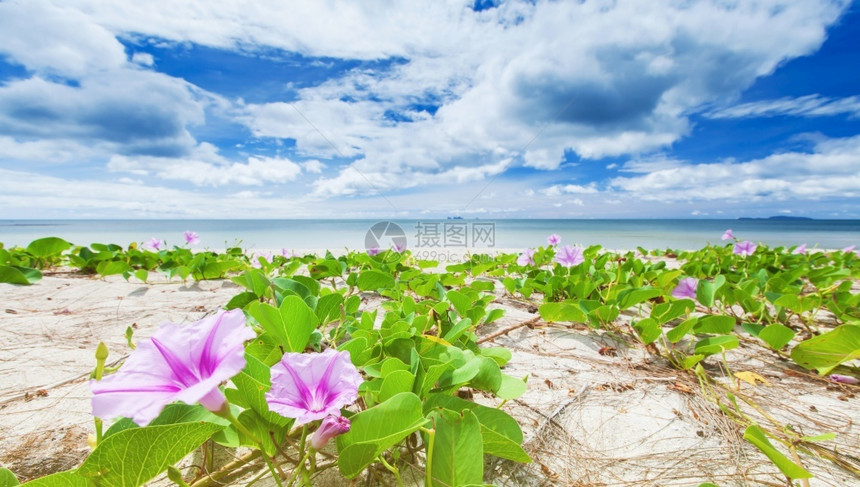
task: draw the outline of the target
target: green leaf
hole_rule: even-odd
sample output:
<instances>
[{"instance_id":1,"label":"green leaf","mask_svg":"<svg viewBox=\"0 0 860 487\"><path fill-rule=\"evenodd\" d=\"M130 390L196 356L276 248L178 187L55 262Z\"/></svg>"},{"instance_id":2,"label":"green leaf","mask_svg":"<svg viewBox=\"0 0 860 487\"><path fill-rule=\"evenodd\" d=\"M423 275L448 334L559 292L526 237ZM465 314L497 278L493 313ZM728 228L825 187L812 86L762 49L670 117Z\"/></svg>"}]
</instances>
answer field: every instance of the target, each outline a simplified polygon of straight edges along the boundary
<instances>
[{"instance_id":1,"label":"green leaf","mask_svg":"<svg viewBox=\"0 0 860 487\"><path fill-rule=\"evenodd\" d=\"M70 243L58 237L48 237L35 240L28 245L26 250L31 254L39 258L59 255L64 251L71 247Z\"/></svg>"},{"instance_id":2,"label":"green leaf","mask_svg":"<svg viewBox=\"0 0 860 487\"><path fill-rule=\"evenodd\" d=\"M315 313L319 321L319 323L324 324L339 315L340 307L343 302L343 296L337 293L333 293L320 297L315 310Z\"/></svg>"},{"instance_id":3,"label":"green leaf","mask_svg":"<svg viewBox=\"0 0 860 487\"><path fill-rule=\"evenodd\" d=\"M725 282L725 276L721 275L717 275L713 281L704 280L700 280L697 287L696 294L697 299L703 306L710 307L714 305L716 292Z\"/></svg>"},{"instance_id":4,"label":"green leaf","mask_svg":"<svg viewBox=\"0 0 860 487\"><path fill-rule=\"evenodd\" d=\"M506 374L502 374L501 379L501 383L499 387L495 392L496 396L501 399L508 400L516 399L523 395L526 392L527 388L525 380L512 377Z\"/></svg>"},{"instance_id":5,"label":"green leaf","mask_svg":"<svg viewBox=\"0 0 860 487\"><path fill-rule=\"evenodd\" d=\"M693 318L689 318L666 333L667 339L672 343L677 343L685 336L690 332L699 319L697 316Z\"/></svg>"},{"instance_id":6,"label":"green leaf","mask_svg":"<svg viewBox=\"0 0 860 487\"><path fill-rule=\"evenodd\" d=\"M711 355L722 352L724 350L736 349L739 344L739 340L737 336L733 335L726 335L722 336L710 337L696 342L694 354Z\"/></svg>"},{"instance_id":7,"label":"green leaf","mask_svg":"<svg viewBox=\"0 0 860 487\"><path fill-rule=\"evenodd\" d=\"M801 366L807 369L816 369L822 375L826 374L841 363L860 358L860 326L847 324L839 326L831 331L807 340L795 346L791 353L792 359Z\"/></svg>"},{"instance_id":8,"label":"green leaf","mask_svg":"<svg viewBox=\"0 0 860 487\"><path fill-rule=\"evenodd\" d=\"M127 263L122 261L102 261L97 265L96 270L97 273L103 276L115 275L122 274L128 271L129 267Z\"/></svg>"},{"instance_id":9,"label":"green leaf","mask_svg":"<svg viewBox=\"0 0 860 487\"><path fill-rule=\"evenodd\" d=\"M237 389L227 389L226 393L230 402L250 408L266 421L277 426L287 426L292 420L270 411L264 395L271 387L270 368L253 356L246 354L246 366L239 374L233 377L232 381Z\"/></svg>"},{"instance_id":10,"label":"green leaf","mask_svg":"<svg viewBox=\"0 0 860 487\"><path fill-rule=\"evenodd\" d=\"M134 276L139 280L143 282L146 282L148 278L149 272L145 269L139 269L134 272Z\"/></svg>"},{"instance_id":11,"label":"green leaf","mask_svg":"<svg viewBox=\"0 0 860 487\"><path fill-rule=\"evenodd\" d=\"M791 341L796 334L793 330L779 323L776 323L769 325L759 332L758 337L767 343L772 349L777 350L781 349Z\"/></svg>"},{"instance_id":12,"label":"green leaf","mask_svg":"<svg viewBox=\"0 0 860 487\"><path fill-rule=\"evenodd\" d=\"M695 308L695 304L692 300L686 299L673 301L654 305L650 314L650 317L656 319L660 325L664 324L685 314Z\"/></svg>"},{"instance_id":13,"label":"green leaf","mask_svg":"<svg viewBox=\"0 0 860 487\"><path fill-rule=\"evenodd\" d=\"M644 288L628 289L623 291L618 294L617 300L620 309L623 310L647 301L663 294L663 291L649 287L642 287Z\"/></svg>"},{"instance_id":14,"label":"green leaf","mask_svg":"<svg viewBox=\"0 0 860 487\"><path fill-rule=\"evenodd\" d=\"M523 435L519 425L515 419L503 411L485 406L456 397L443 394L431 394L425 402L424 409L426 413L437 407L455 411L471 410L480 421L484 453L523 463L530 463L531 459L521 446Z\"/></svg>"},{"instance_id":15,"label":"green leaf","mask_svg":"<svg viewBox=\"0 0 860 487\"><path fill-rule=\"evenodd\" d=\"M358 279L358 288L363 291L393 288L395 283L393 276L387 273L376 270L367 270L360 273Z\"/></svg>"},{"instance_id":16,"label":"green leaf","mask_svg":"<svg viewBox=\"0 0 860 487\"><path fill-rule=\"evenodd\" d=\"M258 296L252 292L248 291L249 292L243 292L236 295L231 298L229 302L225 305L225 309L229 310L236 309L242 309L250 303L258 300Z\"/></svg>"},{"instance_id":17,"label":"green leaf","mask_svg":"<svg viewBox=\"0 0 860 487\"><path fill-rule=\"evenodd\" d=\"M710 315L699 318L699 319L693 328L693 334L726 334L732 332L735 326L735 320L732 316L714 315Z\"/></svg>"},{"instance_id":18,"label":"green leaf","mask_svg":"<svg viewBox=\"0 0 860 487\"><path fill-rule=\"evenodd\" d=\"M413 393L408 392L399 394L380 404L352 416L350 432L337 437L337 444L339 455L338 466L342 474L348 478L353 478L372 462L379 454L403 440L428 421L423 417L421 400Z\"/></svg>"},{"instance_id":19,"label":"green leaf","mask_svg":"<svg viewBox=\"0 0 860 487\"><path fill-rule=\"evenodd\" d=\"M657 321L651 317L634 322L633 327L640 336L642 342L646 345L652 343L660 337L662 333L662 329Z\"/></svg>"},{"instance_id":20,"label":"green leaf","mask_svg":"<svg viewBox=\"0 0 860 487\"><path fill-rule=\"evenodd\" d=\"M92 485L90 481L85 477L77 473L77 471L63 471L33 480L32 480L22 485L25 485L35 487L91 487Z\"/></svg>"},{"instance_id":21,"label":"green leaf","mask_svg":"<svg viewBox=\"0 0 860 487\"><path fill-rule=\"evenodd\" d=\"M460 317L466 317L468 312L473 304L473 300L461 292L451 290L446 293L446 299L451 302Z\"/></svg>"},{"instance_id":22,"label":"green leaf","mask_svg":"<svg viewBox=\"0 0 860 487\"><path fill-rule=\"evenodd\" d=\"M100 485L130 487L141 486L187 455L224 426L211 423L182 423L173 425L153 426L124 430L103 440L84 462L77 472L81 475L91 478Z\"/></svg>"},{"instance_id":23,"label":"green leaf","mask_svg":"<svg viewBox=\"0 0 860 487\"><path fill-rule=\"evenodd\" d=\"M0 283L16 284L21 285L29 285L41 279L42 275L41 272L35 269L15 266L0 265Z\"/></svg>"},{"instance_id":24,"label":"green leaf","mask_svg":"<svg viewBox=\"0 0 860 487\"><path fill-rule=\"evenodd\" d=\"M412 373L406 370L397 370L388 374L383 380L378 396L378 401L383 402L400 393L412 391L415 377Z\"/></svg>"},{"instance_id":25,"label":"green leaf","mask_svg":"<svg viewBox=\"0 0 860 487\"><path fill-rule=\"evenodd\" d=\"M444 409L438 409L431 412L428 416L434 425L435 433L435 439L432 452L432 486L456 486L482 484L483 472L483 453L480 423L475 415L470 411L456 412ZM428 442L425 434L425 445Z\"/></svg>"},{"instance_id":26,"label":"green leaf","mask_svg":"<svg viewBox=\"0 0 860 487\"><path fill-rule=\"evenodd\" d=\"M812 474L792 461L774 447L767 438L764 432L757 425L750 425L745 431L743 437L759 449L778 467L783 474L792 479L800 479L813 478Z\"/></svg>"},{"instance_id":27,"label":"green leaf","mask_svg":"<svg viewBox=\"0 0 860 487\"><path fill-rule=\"evenodd\" d=\"M566 321L583 323L587 321L587 317L584 311L576 304L568 302L562 302L560 303L548 303L542 304L539 308L539 314L544 321L551 322L559 322Z\"/></svg>"},{"instance_id":28,"label":"green leaf","mask_svg":"<svg viewBox=\"0 0 860 487\"><path fill-rule=\"evenodd\" d=\"M472 320L468 318L464 318L452 327L442 338L450 343L454 343L461 336L472 327Z\"/></svg>"},{"instance_id":29,"label":"green leaf","mask_svg":"<svg viewBox=\"0 0 860 487\"><path fill-rule=\"evenodd\" d=\"M263 303L253 303L249 305L248 312L258 321L265 331L277 339L284 347L286 352L302 352L308 344L311 334L319 323L317 317L308 305L300 297L292 295L284 298L279 308Z\"/></svg>"},{"instance_id":30,"label":"green leaf","mask_svg":"<svg viewBox=\"0 0 860 487\"><path fill-rule=\"evenodd\" d=\"M13 487L19 485L19 482L15 475L7 468L0 468L0 487Z\"/></svg>"}]
</instances>

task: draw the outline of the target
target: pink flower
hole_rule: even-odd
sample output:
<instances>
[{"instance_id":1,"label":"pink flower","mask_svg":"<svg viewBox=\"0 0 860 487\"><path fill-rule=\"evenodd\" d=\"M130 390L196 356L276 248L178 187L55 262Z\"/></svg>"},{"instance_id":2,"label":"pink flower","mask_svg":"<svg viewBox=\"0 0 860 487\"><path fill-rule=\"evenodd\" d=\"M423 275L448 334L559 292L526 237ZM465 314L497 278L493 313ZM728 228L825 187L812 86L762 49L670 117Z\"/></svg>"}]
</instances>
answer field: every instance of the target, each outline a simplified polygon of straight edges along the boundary
<instances>
[{"instance_id":1,"label":"pink flower","mask_svg":"<svg viewBox=\"0 0 860 487\"><path fill-rule=\"evenodd\" d=\"M856 256L860 257L860 250L855 251L855 245L851 245L842 249L842 252L847 253L849 253L854 252Z\"/></svg>"},{"instance_id":2,"label":"pink flower","mask_svg":"<svg viewBox=\"0 0 860 487\"><path fill-rule=\"evenodd\" d=\"M743 241L737 242L734 246L733 253L737 255L746 256L751 255L756 251L757 245L750 241Z\"/></svg>"},{"instance_id":3,"label":"pink flower","mask_svg":"<svg viewBox=\"0 0 860 487\"><path fill-rule=\"evenodd\" d=\"M348 352L339 352L333 349L328 349L321 353L285 353L280 362L271 367L272 377L272 387L265 397L271 410L285 417L295 418L295 427L329 416L340 416L340 409L356 401L358 386L364 381L352 363Z\"/></svg>"},{"instance_id":4,"label":"pink flower","mask_svg":"<svg viewBox=\"0 0 860 487\"><path fill-rule=\"evenodd\" d=\"M566 245L558 248L555 258L556 262L566 267L577 266L584 261L583 248Z\"/></svg>"},{"instance_id":5,"label":"pink flower","mask_svg":"<svg viewBox=\"0 0 860 487\"><path fill-rule=\"evenodd\" d=\"M273 255L271 252L256 252L251 255L250 261L251 259L251 264L253 268L262 268L262 264L261 260L267 263L271 262Z\"/></svg>"},{"instance_id":6,"label":"pink flower","mask_svg":"<svg viewBox=\"0 0 860 487\"><path fill-rule=\"evenodd\" d=\"M684 299L686 298L695 300L698 280L694 278L683 278L670 295L678 299Z\"/></svg>"},{"instance_id":7,"label":"pink flower","mask_svg":"<svg viewBox=\"0 0 860 487\"><path fill-rule=\"evenodd\" d=\"M547 237L547 242L550 246L554 246L558 245L561 241L562 239L560 235L556 234L551 234L551 235Z\"/></svg>"},{"instance_id":8,"label":"pink flower","mask_svg":"<svg viewBox=\"0 0 860 487\"><path fill-rule=\"evenodd\" d=\"M805 255L807 252L806 247L808 246L804 243L797 247L792 251L792 254L800 254Z\"/></svg>"},{"instance_id":9,"label":"pink flower","mask_svg":"<svg viewBox=\"0 0 860 487\"><path fill-rule=\"evenodd\" d=\"M184 238L187 244L190 245L194 245L199 243L200 241L199 237L197 233L192 231L185 231L184 234Z\"/></svg>"},{"instance_id":10,"label":"pink flower","mask_svg":"<svg viewBox=\"0 0 860 487\"><path fill-rule=\"evenodd\" d=\"M142 340L117 373L104 377L101 381L90 380L90 388L94 395L91 401L94 416L108 420L118 417L130 417L137 425L145 426L156 417L167 404L178 401L190 404L199 403L213 412L221 411L227 400L218 386L237 374L245 367L244 342L256 336L253 330L245 325L245 317L241 310L220 311L215 315L185 326L168 323L163 324L150 339Z\"/></svg>"},{"instance_id":11,"label":"pink flower","mask_svg":"<svg viewBox=\"0 0 860 487\"><path fill-rule=\"evenodd\" d=\"M833 374L828 377L833 382L854 385L860 384L860 379L855 378L855 377L837 374Z\"/></svg>"},{"instance_id":12,"label":"pink flower","mask_svg":"<svg viewBox=\"0 0 860 487\"><path fill-rule=\"evenodd\" d=\"M367 249L367 254L370 256L375 256L379 254L380 253L380 249L377 247L372 247Z\"/></svg>"},{"instance_id":13,"label":"pink flower","mask_svg":"<svg viewBox=\"0 0 860 487\"><path fill-rule=\"evenodd\" d=\"M310 439L310 443L313 449L318 450L324 447L329 440L334 437L345 433L350 430L350 420L342 416L326 416L323 420L320 426L312 435Z\"/></svg>"},{"instance_id":14,"label":"pink flower","mask_svg":"<svg viewBox=\"0 0 860 487\"><path fill-rule=\"evenodd\" d=\"M516 263L521 266L531 265L535 265L533 258L535 253L535 249L527 249L517 258Z\"/></svg>"},{"instance_id":15,"label":"pink flower","mask_svg":"<svg viewBox=\"0 0 860 487\"><path fill-rule=\"evenodd\" d=\"M405 240L403 243L395 242L394 241L392 247L395 252L401 253L405 251L407 247Z\"/></svg>"},{"instance_id":16,"label":"pink flower","mask_svg":"<svg viewBox=\"0 0 860 487\"><path fill-rule=\"evenodd\" d=\"M732 233L732 231L731 229L727 229L724 233L721 238L721 240L725 241L726 240L731 240L735 238Z\"/></svg>"},{"instance_id":17,"label":"pink flower","mask_svg":"<svg viewBox=\"0 0 860 487\"><path fill-rule=\"evenodd\" d=\"M143 244L143 247L155 251L160 251L161 247L165 245L164 241L153 237Z\"/></svg>"}]
</instances>

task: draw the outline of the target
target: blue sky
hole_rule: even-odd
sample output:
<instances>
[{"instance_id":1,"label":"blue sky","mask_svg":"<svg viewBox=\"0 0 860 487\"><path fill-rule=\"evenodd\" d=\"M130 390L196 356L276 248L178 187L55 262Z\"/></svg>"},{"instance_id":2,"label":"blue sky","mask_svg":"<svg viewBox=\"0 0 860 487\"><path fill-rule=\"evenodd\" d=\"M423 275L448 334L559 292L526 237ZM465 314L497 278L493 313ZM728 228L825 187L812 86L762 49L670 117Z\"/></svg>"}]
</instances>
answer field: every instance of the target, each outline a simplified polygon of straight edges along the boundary
<instances>
[{"instance_id":1,"label":"blue sky","mask_svg":"<svg viewBox=\"0 0 860 487\"><path fill-rule=\"evenodd\" d=\"M0 1L0 218L345 218L477 216L483 218L732 218L743 216L795 215L822 218L860 218L860 4L846 0L604 1L200 2L57 0Z\"/></svg>"}]
</instances>

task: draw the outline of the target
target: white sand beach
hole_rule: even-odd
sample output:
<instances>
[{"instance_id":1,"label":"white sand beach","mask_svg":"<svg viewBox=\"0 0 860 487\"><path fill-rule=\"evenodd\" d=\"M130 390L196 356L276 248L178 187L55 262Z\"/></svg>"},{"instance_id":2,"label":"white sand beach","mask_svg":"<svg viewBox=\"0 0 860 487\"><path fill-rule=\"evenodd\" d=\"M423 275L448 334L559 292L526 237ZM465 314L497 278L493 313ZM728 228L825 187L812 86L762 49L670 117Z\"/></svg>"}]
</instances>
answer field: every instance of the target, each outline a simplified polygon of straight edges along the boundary
<instances>
[{"instance_id":1,"label":"white sand beach","mask_svg":"<svg viewBox=\"0 0 860 487\"><path fill-rule=\"evenodd\" d=\"M525 434L524 447L534 460L529 466L494 460L485 469L490 480L499 485L696 485L707 480L722 485L785 485L785 479L767 458L741 437L743 430L720 412L705 395L693 375L672 369L639 345L629 345L583 325L548 324L541 321L534 304L512 299L499 290L492 306L505 309L505 317L479 330L487 345L497 344L513 350L513 358L504 371L516 377L529 376L527 393L520 398L506 403L502 408L518 420ZM94 350L100 340L110 347L109 364L122 359L129 351L123 333L131 325L137 338L148 337L162 322L189 323L214 312L241 289L228 280L171 282L153 274L150 283L128 282L117 276L102 279L61 272L47 275L33 286L2 286L0 295L0 463L17 474L22 481L76 466L88 454L87 435L93 432L87 379L95 363ZM743 344L727 356L732 372L753 371L768 381L754 386L738 380L736 394L761 407L760 412L738 400L743 413L766 423L765 413L807 436L833 432L837 438L821 446L854 457L854 468L860 468L856 457L860 440L860 410L850 389L794 368L774 356ZM816 476L809 486L847 486L858 478L829 461L804 455L802 464ZM717 355L705 363L714 377L723 377ZM344 485L347 481L333 470L328 478L331 485ZM498 402L476 393L474 400L495 406ZM362 308L379 307L379 299L368 299ZM162 477L153 484L166 485L170 482Z\"/></svg>"}]
</instances>

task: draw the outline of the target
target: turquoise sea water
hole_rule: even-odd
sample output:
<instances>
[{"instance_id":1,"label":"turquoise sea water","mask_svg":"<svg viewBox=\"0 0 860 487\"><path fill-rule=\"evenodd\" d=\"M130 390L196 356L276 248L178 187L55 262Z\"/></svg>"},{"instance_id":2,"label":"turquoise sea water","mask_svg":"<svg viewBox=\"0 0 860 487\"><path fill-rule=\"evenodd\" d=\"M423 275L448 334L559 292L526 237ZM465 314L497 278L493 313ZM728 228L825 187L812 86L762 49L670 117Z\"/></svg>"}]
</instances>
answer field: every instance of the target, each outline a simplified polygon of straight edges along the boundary
<instances>
[{"instance_id":1,"label":"turquoise sea water","mask_svg":"<svg viewBox=\"0 0 860 487\"><path fill-rule=\"evenodd\" d=\"M811 248L841 248L851 245L860 246L860 220L623 220L393 220L403 231L410 249L519 248L545 245L546 237L552 233L561 234L564 243L589 245L598 244L610 249L659 248L694 249L710 243L721 244L720 237L730 227L736 237L775 246L790 246L805 243ZM165 240L168 245L182 245L184 230L192 230L200 235L201 243L195 247L218 249L238 243L247 249L364 249L369 229L380 220L0 220L0 239L6 246L25 245L36 238L58 236L79 245L96 242L126 245L131 242L143 242L153 237ZM387 248L386 240L396 228L389 226L389 233L383 236L380 245Z\"/></svg>"}]
</instances>

